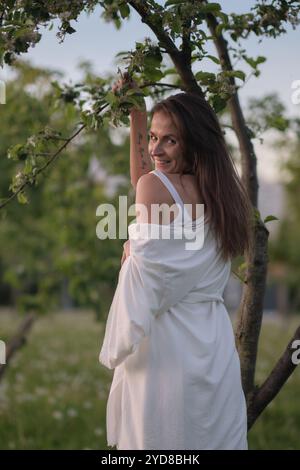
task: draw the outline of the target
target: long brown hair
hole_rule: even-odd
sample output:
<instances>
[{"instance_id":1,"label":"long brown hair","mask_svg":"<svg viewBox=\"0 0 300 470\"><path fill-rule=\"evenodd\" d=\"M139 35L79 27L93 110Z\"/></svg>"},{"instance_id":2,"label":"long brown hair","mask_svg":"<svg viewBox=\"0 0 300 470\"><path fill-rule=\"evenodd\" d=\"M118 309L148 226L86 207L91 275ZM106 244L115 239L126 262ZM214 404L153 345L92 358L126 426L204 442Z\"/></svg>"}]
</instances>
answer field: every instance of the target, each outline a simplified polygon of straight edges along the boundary
<instances>
[{"instance_id":1,"label":"long brown hair","mask_svg":"<svg viewBox=\"0 0 300 470\"><path fill-rule=\"evenodd\" d=\"M236 169L233 159L229 152L217 117L214 111L206 100L200 96L187 92L183 92L168 97L155 104L150 112L152 118L154 113L163 111L169 114L177 128L181 142L186 168L179 174L191 173L196 175L199 189L205 209L205 216L214 230L218 244L224 258L233 257L243 254L246 250L250 250L252 242L252 231L251 227L252 215L252 205Z\"/></svg>"}]
</instances>

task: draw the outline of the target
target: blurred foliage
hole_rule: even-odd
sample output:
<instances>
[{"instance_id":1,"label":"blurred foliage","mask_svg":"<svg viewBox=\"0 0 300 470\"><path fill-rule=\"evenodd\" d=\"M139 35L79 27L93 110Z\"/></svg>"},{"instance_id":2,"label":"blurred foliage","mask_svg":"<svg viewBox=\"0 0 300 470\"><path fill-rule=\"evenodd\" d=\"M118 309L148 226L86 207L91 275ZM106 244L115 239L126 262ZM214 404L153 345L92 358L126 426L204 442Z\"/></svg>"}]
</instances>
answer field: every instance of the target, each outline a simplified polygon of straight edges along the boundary
<instances>
[{"instance_id":1,"label":"blurred foliage","mask_svg":"<svg viewBox=\"0 0 300 470\"><path fill-rule=\"evenodd\" d=\"M169 89L185 90L176 66L170 67L164 61L164 54L174 54L176 40L181 39L182 43L176 53L181 60L190 60L191 66L207 58L218 66L216 74L200 69L193 77L217 113L226 120L228 99L240 88L244 86L251 75L260 76L259 66L267 60L264 56L250 57L240 42L252 33L259 37L276 37L286 32L287 24L295 28L299 23L300 6L298 1L276 0L268 4L264 1L257 1L249 12L239 15L225 13L219 3L170 0L161 5L154 1L90 0L35 2L6 0L0 4L0 63L11 65L16 75L7 85L8 102L3 111L3 122L0 132L1 171L0 186L2 199L0 203L2 221L0 234L3 249L0 260L2 280L10 286L20 309L48 309L57 306L60 289L67 289L78 305L91 305L99 314L102 299L108 300L118 271L122 240L99 241L95 236L96 206L102 202L111 202L117 207L117 195L110 200L105 193L104 183L98 183L88 173L92 155L101 156L101 165L111 174L128 175L129 138L121 145L113 144L110 129L129 125L129 111L133 106L142 107L145 96L155 100L165 97ZM100 6L102 18L120 28L135 10L157 35L157 43L146 37L143 42L136 42L134 50L118 52L117 58L140 87L138 92L126 86L113 94L111 90L113 76L97 77L89 63L82 63L82 80L78 83L64 83L58 73L33 67L16 59L41 40L41 27L58 28L57 35L60 41L76 31L76 22L82 13L91 13ZM247 128L251 139L260 138L264 131L274 128L284 133L291 123L282 116L283 110L275 96L269 95L263 100L252 100ZM250 68L249 76L242 69L223 70L219 58L207 51L212 37L207 35L207 21L212 15L218 20L216 35L223 33L231 40L229 49L233 59ZM20 205L7 205L16 196ZM128 191L129 185L124 182L123 191Z\"/></svg>"},{"instance_id":2,"label":"blurred foliage","mask_svg":"<svg viewBox=\"0 0 300 470\"><path fill-rule=\"evenodd\" d=\"M283 162L281 166L284 178L284 184L286 195L286 206L288 209L282 218L278 234L275 240L270 243L270 253L272 258L286 267L286 274L285 283L290 287L291 301L291 311L300 310L300 293L299 289L300 281L300 247L299 243L300 235L300 118L293 119L293 134L288 138L277 142L277 149L281 149L284 154Z\"/></svg>"},{"instance_id":3,"label":"blurred foliage","mask_svg":"<svg viewBox=\"0 0 300 470\"><path fill-rule=\"evenodd\" d=\"M62 290L65 286L76 305L94 308L99 317L103 307L107 308L113 289L120 262L123 240L99 240L96 236L96 207L102 203L111 203L118 207L117 195L110 198L105 191L105 181L97 181L96 175L91 174L90 163L92 157L96 157L108 174L122 174L128 177L121 187L125 193L128 191L129 171L125 156L129 151L128 137L121 146L113 143L108 128L87 133L73 142L66 152L62 152L54 165L50 167L40 176L39 184L30 186L26 194L31 204L10 204L1 210L0 238L2 247L0 260L1 264L2 294L5 295L5 284L11 291L11 300L15 302L20 310L35 310L46 311L57 307L61 303ZM12 174L25 162L6 158L7 150L19 142L28 140L34 134L38 135L41 129L59 129L62 136L70 134L78 118L75 108L68 104L58 106L53 94L51 83L58 74L39 69L24 63L18 63L14 68L14 77L7 84L8 102L2 109L0 136L0 186L2 194L6 193ZM40 155L41 160L48 158Z\"/></svg>"}]
</instances>

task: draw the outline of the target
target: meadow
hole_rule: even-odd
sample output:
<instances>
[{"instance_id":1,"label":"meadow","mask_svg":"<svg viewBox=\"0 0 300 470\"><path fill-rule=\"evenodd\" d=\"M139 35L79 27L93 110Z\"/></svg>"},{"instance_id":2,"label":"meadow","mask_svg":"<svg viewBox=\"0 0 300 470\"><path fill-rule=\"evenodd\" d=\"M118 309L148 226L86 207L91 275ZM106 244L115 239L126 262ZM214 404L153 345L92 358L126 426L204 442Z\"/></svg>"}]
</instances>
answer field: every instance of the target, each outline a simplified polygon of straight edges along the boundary
<instances>
[{"instance_id":1,"label":"meadow","mask_svg":"<svg viewBox=\"0 0 300 470\"><path fill-rule=\"evenodd\" d=\"M92 313L83 311L82 312L54 313L43 316L36 321L30 334L27 344L15 354L0 383L0 449L107 449L105 424L106 404L113 373L98 362L98 356L104 332L104 324L96 321ZM300 425L300 369L298 368L290 378L281 392L269 406L255 424L248 437L250 449L300 449L299 435ZM281 353L300 319L295 316L284 322L267 319L263 324L258 358L257 381L261 382L272 367L276 359ZM12 311L2 310L0 314L0 338L7 341L13 334L22 318Z\"/></svg>"}]
</instances>

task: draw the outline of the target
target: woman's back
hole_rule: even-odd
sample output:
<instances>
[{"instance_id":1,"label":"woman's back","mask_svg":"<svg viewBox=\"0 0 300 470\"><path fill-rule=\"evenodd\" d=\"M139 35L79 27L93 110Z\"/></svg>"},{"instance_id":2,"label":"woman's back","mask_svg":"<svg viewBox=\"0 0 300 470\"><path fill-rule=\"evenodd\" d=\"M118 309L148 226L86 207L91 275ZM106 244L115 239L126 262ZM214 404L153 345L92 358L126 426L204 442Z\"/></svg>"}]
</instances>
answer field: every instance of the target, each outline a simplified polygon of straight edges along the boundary
<instances>
[{"instance_id":1,"label":"woman's back","mask_svg":"<svg viewBox=\"0 0 300 470\"><path fill-rule=\"evenodd\" d=\"M202 204L200 193L195 175L185 174L181 175L178 173L165 173L157 169L150 172L158 177L161 182L161 187L160 189L163 201L170 206L175 203L182 205L191 205L191 210L188 212L192 219L194 220L199 217L196 210L198 204ZM176 214L170 213L170 222L173 222L174 218L176 218Z\"/></svg>"},{"instance_id":2,"label":"woman's back","mask_svg":"<svg viewBox=\"0 0 300 470\"><path fill-rule=\"evenodd\" d=\"M179 173L166 173L166 175L176 189L184 203L187 204L193 204L202 203L200 191L198 187L198 183L195 175L189 174L185 174L181 175L181 179Z\"/></svg>"}]
</instances>

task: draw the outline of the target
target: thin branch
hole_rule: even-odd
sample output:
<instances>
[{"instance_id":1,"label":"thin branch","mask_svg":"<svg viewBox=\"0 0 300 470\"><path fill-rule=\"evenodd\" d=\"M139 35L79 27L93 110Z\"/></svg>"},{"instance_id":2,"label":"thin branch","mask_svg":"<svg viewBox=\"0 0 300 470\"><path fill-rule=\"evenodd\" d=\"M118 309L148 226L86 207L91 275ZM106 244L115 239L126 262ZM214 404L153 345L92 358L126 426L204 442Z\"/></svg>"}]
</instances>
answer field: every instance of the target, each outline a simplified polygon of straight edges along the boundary
<instances>
[{"instance_id":1,"label":"thin branch","mask_svg":"<svg viewBox=\"0 0 300 470\"><path fill-rule=\"evenodd\" d=\"M232 272L242 283L247 284L247 280L246 282L236 271L232 270Z\"/></svg>"},{"instance_id":2,"label":"thin branch","mask_svg":"<svg viewBox=\"0 0 300 470\"><path fill-rule=\"evenodd\" d=\"M51 157L43 166L39 168L35 174L35 176L36 176L43 171L52 163L53 163L58 156L67 146L86 126L86 124L83 124L73 135L67 139L66 139L64 143ZM29 180L26 180L15 193L14 193L8 198L3 202L0 205L0 210L4 207L18 195L24 188L30 184L31 184Z\"/></svg>"},{"instance_id":3,"label":"thin branch","mask_svg":"<svg viewBox=\"0 0 300 470\"><path fill-rule=\"evenodd\" d=\"M191 35L189 29L191 25L191 18L189 18L185 23L183 27L182 40L182 52L187 64L188 63L190 67L191 65L192 51L190 37Z\"/></svg>"},{"instance_id":4,"label":"thin branch","mask_svg":"<svg viewBox=\"0 0 300 470\"><path fill-rule=\"evenodd\" d=\"M168 87L176 89L183 89L180 86L172 84L156 82L145 82L144 84L139 86L140 89L150 86L161 86Z\"/></svg>"},{"instance_id":5,"label":"thin branch","mask_svg":"<svg viewBox=\"0 0 300 470\"><path fill-rule=\"evenodd\" d=\"M257 207L258 201L258 182L256 165L257 161L252 143L247 133L247 128L239 100L238 94L236 91L227 102L231 112L233 124L240 146L242 157L242 176L243 182L247 190L252 203L254 207ZM213 37L214 41L219 57L222 68L227 71L233 71L231 60L229 55L227 42L221 33L217 34L216 29L219 23L213 14L207 14L207 23ZM235 78L233 77L229 77L230 84L236 87Z\"/></svg>"},{"instance_id":6,"label":"thin branch","mask_svg":"<svg viewBox=\"0 0 300 470\"><path fill-rule=\"evenodd\" d=\"M69 144L71 142L86 128L86 124L84 124L78 128L69 138L63 139L61 138L59 139L64 141L64 142L45 164L37 170L34 176L36 177L39 174L45 170L48 166L54 162L59 155ZM0 210L4 207L11 201L27 186L32 183L28 180L27 180L18 188L19 189L3 202L0 205ZM108 105L109 104L105 104L96 114L100 114Z\"/></svg>"},{"instance_id":7,"label":"thin branch","mask_svg":"<svg viewBox=\"0 0 300 470\"><path fill-rule=\"evenodd\" d=\"M6 349L6 363L0 365L0 382L6 370L9 363L14 355L17 351L19 349L25 344L27 336L33 324L36 319L36 315L33 313L27 315L22 323L18 329L16 334L9 342Z\"/></svg>"}]
</instances>

